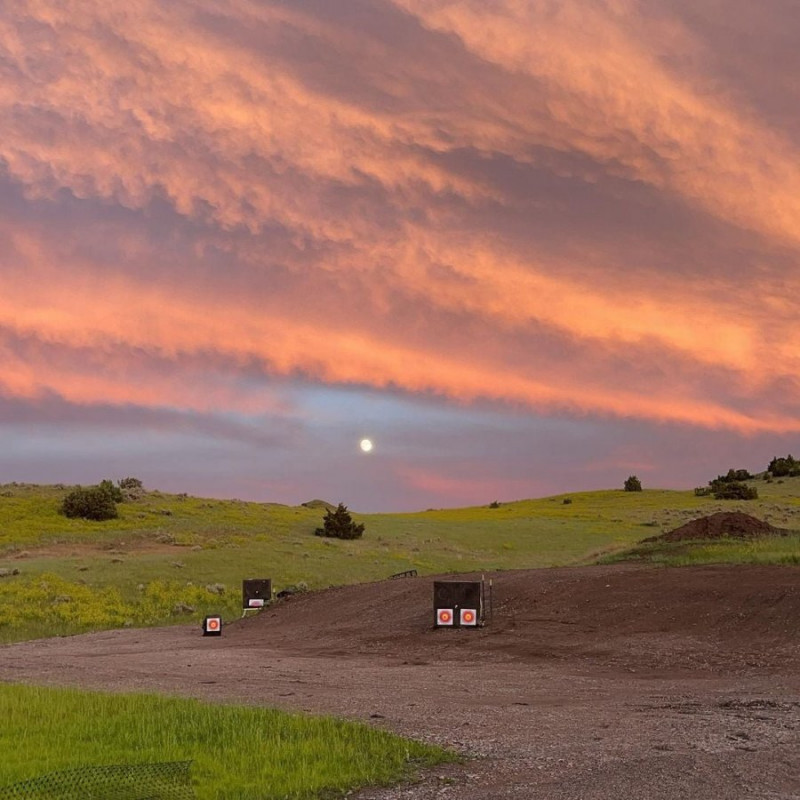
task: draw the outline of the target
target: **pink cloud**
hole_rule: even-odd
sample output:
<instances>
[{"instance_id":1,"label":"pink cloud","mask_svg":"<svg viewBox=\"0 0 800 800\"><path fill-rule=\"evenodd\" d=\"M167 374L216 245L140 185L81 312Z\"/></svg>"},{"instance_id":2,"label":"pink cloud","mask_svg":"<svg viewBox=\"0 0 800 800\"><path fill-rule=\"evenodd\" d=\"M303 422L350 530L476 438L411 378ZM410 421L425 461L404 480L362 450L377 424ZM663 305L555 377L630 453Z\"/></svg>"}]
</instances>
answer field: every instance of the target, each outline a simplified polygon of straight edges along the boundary
<instances>
[{"instance_id":1,"label":"pink cloud","mask_svg":"<svg viewBox=\"0 0 800 800\"><path fill-rule=\"evenodd\" d=\"M53 393L71 402L258 411L272 401L259 390L243 391L235 376L254 365L260 374L434 395L456 404L486 401L536 412L625 417L752 433L798 431L797 271L776 266L776 254L792 265L800 242L800 160L796 141L764 124L733 92L717 91L703 69L709 45L667 8L659 16L633 0L593 4L445 3L410 0L379 6L372 29L362 31L301 5L136 0L122 10L109 3L11 2L0 26L4 63L0 92L2 185L17 216L0 223L0 330L32 343L23 354L6 347L0 367L0 385L6 395L33 398ZM698 220L692 241L653 240L625 220L642 196ZM580 197L586 215L619 204L617 226L599 235L562 222L545 243L528 231L546 211L557 222ZM718 242L730 233L746 244L747 253L731 266ZM491 181L475 166L481 159L506 164L505 178ZM686 52L690 66L676 68L668 52Z\"/></svg>"}]
</instances>

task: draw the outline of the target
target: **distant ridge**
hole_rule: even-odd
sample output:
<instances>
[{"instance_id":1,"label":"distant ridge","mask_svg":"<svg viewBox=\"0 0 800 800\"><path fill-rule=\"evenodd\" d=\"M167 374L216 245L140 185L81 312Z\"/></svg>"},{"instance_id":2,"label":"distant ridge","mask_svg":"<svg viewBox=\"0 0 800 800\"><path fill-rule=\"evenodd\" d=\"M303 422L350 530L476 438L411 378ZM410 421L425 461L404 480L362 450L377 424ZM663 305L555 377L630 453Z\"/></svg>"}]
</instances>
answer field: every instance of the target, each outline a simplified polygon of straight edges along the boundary
<instances>
[{"instance_id":1,"label":"distant ridge","mask_svg":"<svg viewBox=\"0 0 800 800\"><path fill-rule=\"evenodd\" d=\"M336 506L326 501L319 499L313 499L313 500L305 502L301 504L304 507L312 509L323 509L331 512L336 510Z\"/></svg>"}]
</instances>

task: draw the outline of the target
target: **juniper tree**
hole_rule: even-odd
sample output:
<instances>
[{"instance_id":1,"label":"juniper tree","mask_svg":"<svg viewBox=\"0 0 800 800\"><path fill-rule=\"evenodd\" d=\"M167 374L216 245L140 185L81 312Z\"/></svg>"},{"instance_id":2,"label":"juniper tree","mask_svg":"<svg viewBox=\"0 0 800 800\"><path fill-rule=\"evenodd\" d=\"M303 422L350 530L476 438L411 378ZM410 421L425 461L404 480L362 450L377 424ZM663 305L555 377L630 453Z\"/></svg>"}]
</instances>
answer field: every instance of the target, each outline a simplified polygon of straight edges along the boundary
<instances>
[{"instance_id":1,"label":"juniper tree","mask_svg":"<svg viewBox=\"0 0 800 800\"><path fill-rule=\"evenodd\" d=\"M343 539L354 539L359 538L363 535L364 529L364 524L356 524L353 520L346 506L340 502L335 510L331 510L327 511L323 520L323 528L316 528L315 535Z\"/></svg>"}]
</instances>

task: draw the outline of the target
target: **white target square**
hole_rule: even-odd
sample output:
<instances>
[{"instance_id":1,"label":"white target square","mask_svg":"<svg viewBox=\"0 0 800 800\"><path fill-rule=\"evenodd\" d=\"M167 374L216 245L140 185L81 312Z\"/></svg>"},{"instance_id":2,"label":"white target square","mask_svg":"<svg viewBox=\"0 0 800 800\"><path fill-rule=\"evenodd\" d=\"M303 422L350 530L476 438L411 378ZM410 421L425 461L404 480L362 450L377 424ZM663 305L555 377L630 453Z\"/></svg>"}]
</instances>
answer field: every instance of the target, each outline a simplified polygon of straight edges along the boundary
<instances>
[{"instance_id":1,"label":"white target square","mask_svg":"<svg viewBox=\"0 0 800 800\"><path fill-rule=\"evenodd\" d=\"M437 626L454 626L454 610L450 608L439 608L437 611Z\"/></svg>"},{"instance_id":2,"label":"white target square","mask_svg":"<svg viewBox=\"0 0 800 800\"><path fill-rule=\"evenodd\" d=\"M460 626L476 626L478 617L476 609L462 608L460 611Z\"/></svg>"},{"instance_id":3,"label":"white target square","mask_svg":"<svg viewBox=\"0 0 800 800\"><path fill-rule=\"evenodd\" d=\"M204 619L203 628L204 635L220 635L222 627L222 619L218 616L209 616Z\"/></svg>"}]
</instances>

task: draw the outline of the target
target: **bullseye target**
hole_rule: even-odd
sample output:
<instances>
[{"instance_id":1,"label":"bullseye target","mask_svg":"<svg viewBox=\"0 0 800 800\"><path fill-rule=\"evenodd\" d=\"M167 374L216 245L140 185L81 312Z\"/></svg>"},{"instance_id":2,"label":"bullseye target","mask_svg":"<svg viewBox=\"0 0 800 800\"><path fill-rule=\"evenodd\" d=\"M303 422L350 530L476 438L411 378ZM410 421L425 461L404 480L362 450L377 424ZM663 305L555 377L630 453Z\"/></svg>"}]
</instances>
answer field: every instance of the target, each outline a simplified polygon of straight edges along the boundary
<instances>
[{"instance_id":1,"label":"bullseye target","mask_svg":"<svg viewBox=\"0 0 800 800\"><path fill-rule=\"evenodd\" d=\"M217 636L221 635L222 621L220 616L205 616L203 623L203 636Z\"/></svg>"},{"instance_id":2,"label":"bullseye target","mask_svg":"<svg viewBox=\"0 0 800 800\"><path fill-rule=\"evenodd\" d=\"M454 614L453 609L447 608L437 609L437 626L454 626Z\"/></svg>"},{"instance_id":3,"label":"bullseye target","mask_svg":"<svg viewBox=\"0 0 800 800\"><path fill-rule=\"evenodd\" d=\"M475 609L464 608L460 610L460 626L477 626L477 610Z\"/></svg>"}]
</instances>

